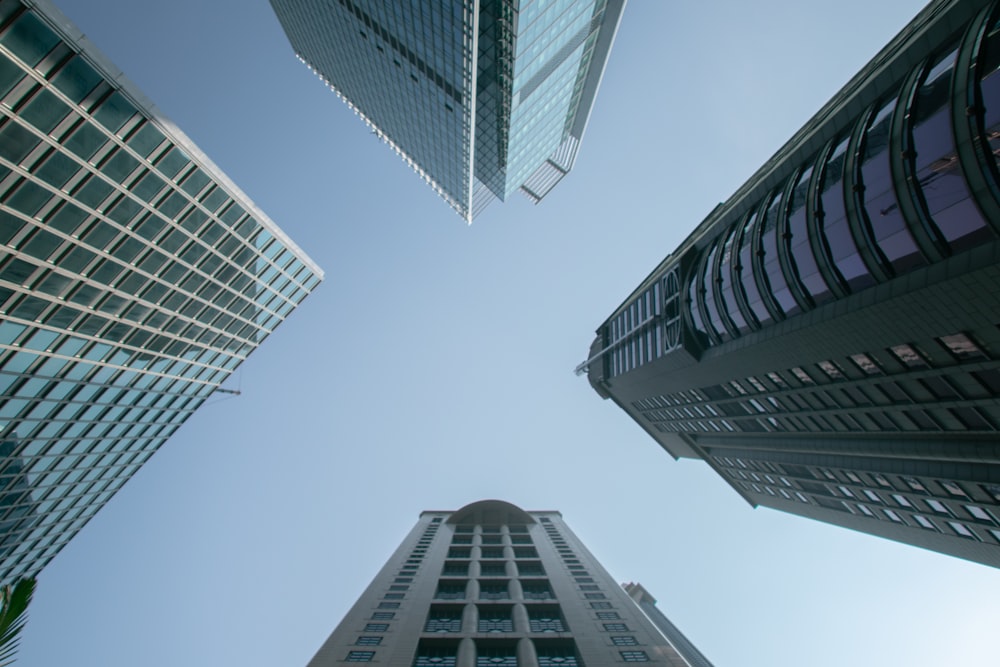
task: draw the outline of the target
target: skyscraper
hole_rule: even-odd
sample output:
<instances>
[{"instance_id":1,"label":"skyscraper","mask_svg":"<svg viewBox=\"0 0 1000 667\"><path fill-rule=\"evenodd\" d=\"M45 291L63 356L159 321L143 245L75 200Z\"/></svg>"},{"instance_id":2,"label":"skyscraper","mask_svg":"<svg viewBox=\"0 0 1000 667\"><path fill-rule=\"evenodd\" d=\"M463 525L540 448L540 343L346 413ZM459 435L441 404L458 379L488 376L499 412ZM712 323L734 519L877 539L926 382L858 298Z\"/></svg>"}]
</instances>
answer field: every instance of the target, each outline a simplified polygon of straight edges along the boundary
<instances>
[{"instance_id":1,"label":"skyscraper","mask_svg":"<svg viewBox=\"0 0 1000 667\"><path fill-rule=\"evenodd\" d=\"M411 667L485 667L495 665L517 667L598 666L632 661L681 667L712 667L674 627L674 637L665 636L565 525L558 511L527 512L506 502L490 500L473 503L457 511L427 511L310 662L310 667L320 667L348 662L375 662ZM670 643L681 638L689 652L683 655ZM690 661L691 650L703 661Z\"/></svg>"},{"instance_id":2,"label":"skyscraper","mask_svg":"<svg viewBox=\"0 0 1000 667\"><path fill-rule=\"evenodd\" d=\"M186 136L175 127L46 0L0 1L0 583L36 573L57 553L321 280L322 272Z\"/></svg>"},{"instance_id":3,"label":"skyscraper","mask_svg":"<svg viewBox=\"0 0 1000 667\"><path fill-rule=\"evenodd\" d=\"M560 0L556 2L509 0L337 0L272 0L272 5L297 55L464 218L470 221L492 198L503 199L518 189L537 204L573 166L626 0Z\"/></svg>"},{"instance_id":4,"label":"skyscraper","mask_svg":"<svg viewBox=\"0 0 1000 667\"><path fill-rule=\"evenodd\" d=\"M613 400L672 456L702 458L752 505L763 505L1000 567L1000 304L1000 171L997 164L1000 132L1000 4L934 0L727 201L717 206L686 240L657 267L600 326L583 369L599 395Z\"/></svg>"}]
</instances>

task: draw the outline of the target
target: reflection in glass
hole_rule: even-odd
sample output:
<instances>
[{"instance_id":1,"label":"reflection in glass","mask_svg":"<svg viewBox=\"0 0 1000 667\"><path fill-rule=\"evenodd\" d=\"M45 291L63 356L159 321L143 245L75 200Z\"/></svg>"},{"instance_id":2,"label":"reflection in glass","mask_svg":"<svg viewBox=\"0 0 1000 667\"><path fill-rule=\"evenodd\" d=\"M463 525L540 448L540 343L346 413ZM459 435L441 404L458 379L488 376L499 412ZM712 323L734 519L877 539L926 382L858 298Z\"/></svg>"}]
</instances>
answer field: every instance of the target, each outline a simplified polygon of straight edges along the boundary
<instances>
[{"instance_id":1,"label":"reflection in glass","mask_svg":"<svg viewBox=\"0 0 1000 667\"><path fill-rule=\"evenodd\" d=\"M756 250L752 242L755 232L759 209L755 211L748 217L740 233L740 240L739 263L736 267L736 274L743 289L749 306L758 321L762 325L766 325L772 322L773 318L765 306L761 295L754 279L752 268Z\"/></svg>"},{"instance_id":2,"label":"reflection in glass","mask_svg":"<svg viewBox=\"0 0 1000 667\"><path fill-rule=\"evenodd\" d=\"M836 147L828 158L822 178L820 200L823 216L821 220L824 237L834 267L852 291L857 291L875 283L860 255L849 228L846 214L843 184L846 151L849 139L845 137Z\"/></svg>"},{"instance_id":3,"label":"reflection in glass","mask_svg":"<svg viewBox=\"0 0 1000 667\"><path fill-rule=\"evenodd\" d=\"M767 210L760 241L763 257L764 283L770 286L772 295L785 315L793 315L801 310L794 298L782 272L778 254L778 240L777 236L778 220L785 210L783 192L778 191Z\"/></svg>"},{"instance_id":4,"label":"reflection in glass","mask_svg":"<svg viewBox=\"0 0 1000 667\"><path fill-rule=\"evenodd\" d=\"M957 51L952 51L932 67L926 78L917 91L911 116L913 144L916 154L914 164L917 180L931 218L953 251L967 248L992 236L971 197L960 168L950 122L951 82Z\"/></svg>"},{"instance_id":5,"label":"reflection in glass","mask_svg":"<svg viewBox=\"0 0 1000 667\"><path fill-rule=\"evenodd\" d=\"M790 211L788 219L788 236L785 240L786 247L791 265L808 294L812 297L816 305L823 303L832 298L833 294L820 271L809 240L807 221L807 198L813 167L809 166L802 172L791 194Z\"/></svg>"},{"instance_id":6,"label":"reflection in glass","mask_svg":"<svg viewBox=\"0 0 1000 667\"><path fill-rule=\"evenodd\" d=\"M881 251L897 274L903 273L925 263L907 227L898 203L893 185L889 156L891 122L896 103L894 98L884 105L875 116L865 136L861 168L861 177L865 190L865 207L873 235Z\"/></svg>"},{"instance_id":7,"label":"reflection in glass","mask_svg":"<svg viewBox=\"0 0 1000 667\"><path fill-rule=\"evenodd\" d=\"M733 247L736 234L738 230L738 225L733 225L729 232L723 245L719 274L722 298L721 307L725 309L736 329L742 334L747 332L751 329L740 311L733 291L731 265L734 258Z\"/></svg>"}]
</instances>

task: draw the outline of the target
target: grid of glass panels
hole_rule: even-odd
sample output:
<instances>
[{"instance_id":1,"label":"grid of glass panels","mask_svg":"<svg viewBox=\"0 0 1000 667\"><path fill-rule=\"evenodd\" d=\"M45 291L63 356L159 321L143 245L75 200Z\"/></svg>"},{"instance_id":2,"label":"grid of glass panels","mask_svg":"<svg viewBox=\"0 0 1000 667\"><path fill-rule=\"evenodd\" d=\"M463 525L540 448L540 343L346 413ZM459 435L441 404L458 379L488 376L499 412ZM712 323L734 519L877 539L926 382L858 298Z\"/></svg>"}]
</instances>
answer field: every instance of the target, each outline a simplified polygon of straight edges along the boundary
<instances>
[{"instance_id":1,"label":"grid of glass panels","mask_svg":"<svg viewBox=\"0 0 1000 667\"><path fill-rule=\"evenodd\" d=\"M36 573L320 282L322 273L180 133L170 131L135 99L128 86L102 70L78 44L54 27L66 19L50 19L14 0L0 1L0 451L0 582Z\"/></svg>"},{"instance_id":2,"label":"grid of glass panels","mask_svg":"<svg viewBox=\"0 0 1000 667\"><path fill-rule=\"evenodd\" d=\"M473 84L474 5L473 1L393 2L360 2L356 0L272 0L272 5L296 53L419 174L464 217L470 218Z\"/></svg>"}]
</instances>

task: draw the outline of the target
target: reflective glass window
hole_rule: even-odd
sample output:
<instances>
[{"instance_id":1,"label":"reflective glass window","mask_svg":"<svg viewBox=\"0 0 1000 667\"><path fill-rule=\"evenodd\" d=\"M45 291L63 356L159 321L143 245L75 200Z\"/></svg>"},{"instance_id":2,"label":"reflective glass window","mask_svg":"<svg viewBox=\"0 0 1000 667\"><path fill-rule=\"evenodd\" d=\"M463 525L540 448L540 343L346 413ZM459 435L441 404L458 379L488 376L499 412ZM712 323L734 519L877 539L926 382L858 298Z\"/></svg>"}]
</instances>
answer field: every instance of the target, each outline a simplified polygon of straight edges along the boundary
<instances>
[{"instance_id":1,"label":"reflective glass window","mask_svg":"<svg viewBox=\"0 0 1000 667\"><path fill-rule=\"evenodd\" d=\"M787 250L792 266L805 290L811 295L817 305L831 299L833 295L820 271L809 240L807 220L807 199L809 186L814 166L809 166L800 175L791 195L790 210L788 221L788 237L785 241Z\"/></svg>"},{"instance_id":2,"label":"reflective glass window","mask_svg":"<svg viewBox=\"0 0 1000 667\"><path fill-rule=\"evenodd\" d=\"M785 314L790 315L797 313L800 309L792 294L782 271L780 260L778 256L778 222L785 209L783 192L779 191L774 197L766 212L760 242L763 253L763 265L765 281L770 287L773 296Z\"/></svg>"},{"instance_id":3,"label":"reflective glass window","mask_svg":"<svg viewBox=\"0 0 1000 667\"><path fill-rule=\"evenodd\" d=\"M889 159L890 127L897 100L893 99L883 105L873 119L866 133L861 161L861 177L864 187L864 201L868 219L877 244L893 268L898 273L904 273L924 263L900 210L893 183Z\"/></svg>"},{"instance_id":4,"label":"reflective glass window","mask_svg":"<svg viewBox=\"0 0 1000 667\"><path fill-rule=\"evenodd\" d=\"M823 214L822 225L825 243L836 268L853 292L871 285L875 282L862 259L849 229L845 205L843 180L847 146L849 139L845 137L832 151L826 163L821 186L820 202Z\"/></svg>"},{"instance_id":5,"label":"reflective glass window","mask_svg":"<svg viewBox=\"0 0 1000 667\"><path fill-rule=\"evenodd\" d=\"M951 247L956 250L966 248L992 236L971 197L959 164L950 121L951 97L951 82L957 51L952 51L933 66L918 89L914 99L914 107L910 114L912 138L916 155L914 159L916 176L930 216Z\"/></svg>"},{"instance_id":6,"label":"reflective glass window","mask_svg":"<svg viewBox=\"0 0 1000 667\"><path fill-rule=\"evenodd\" d=\"M57 73L52 80L53 85L69 98L73 103L79 103L101 82L102 78L81 56L75 54Z\"/></svg>"},{"instance_id":7,"label":"reflective glass window","mask_svg":"<svg viewBox=\"0 0 1000 667\"><path fill-rule=\"evenodd\" d=\"M723 244L719 275L722 295L722 302L720 306L725 309L736 328L741 334L749 331L750 327L740 311L733 289L731 273L732 263L738 260L738 256L734 251L734 243L739 227L737 222L729 231Z\"/></svg>"},{"instance_id":8,"label":"reflective glass window","mask_svg":"<svg viewBox=\"0 0 1000 667\"><path fill-rule=\"evenodd\" d=\"M29 11L17 18L0 39L0 42L31 67L37 65L42 59L60 40L55 33L44 24L36 15Z\"/></svg>"},{"instance_id":9,"label":"reflective glass window","mask_svg":"<svg viewBox=\"0 0 1000 667\"><path fill-rule=\"evenodd\" d=\"M739 278L750 308L761 325L766 325L774 320L765 306L761 295L755 282L752 269L756 253L753 242L758 214L756 209L747 219L740 233L740 240L739 263L736 268Z\"/></svg>"},{"instance_id":10,"label":"reflective glass window","mask_svg":"<svg viewBox=\"0 0 1000 667\"><path fill-rule=\"evenodd\" d=\"M714 331L724 340L729 338L727 331L723 325L719 307L715 300L713 285L714 281L712 270L716 256L719 250L720 244L716 243L712 248L708 255L703 276L705 292L704 298L706 309L706 314L708 322Z\"/></svg>"},{"instance_id":11,"label":"reflective glass window","mask_svg":"<svg viewBox=\"0 0 1000 667\"><path fill-rule=\"evenodd\" d=\"M992 27L984 41L982 54L979 59L982 74L979 83L984 109L983 113L985 134L988 139L994 160L1000 169L1000 21Z\"/></svg>"}]
</instances>

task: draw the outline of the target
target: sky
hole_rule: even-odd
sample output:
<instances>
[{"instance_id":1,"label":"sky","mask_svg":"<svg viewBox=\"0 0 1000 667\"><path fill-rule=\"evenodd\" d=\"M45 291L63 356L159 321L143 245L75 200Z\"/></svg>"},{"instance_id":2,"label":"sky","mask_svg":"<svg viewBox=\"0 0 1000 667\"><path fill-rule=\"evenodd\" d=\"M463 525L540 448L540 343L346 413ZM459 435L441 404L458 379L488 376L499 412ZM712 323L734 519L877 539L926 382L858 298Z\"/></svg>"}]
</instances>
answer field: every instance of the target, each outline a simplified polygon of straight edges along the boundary
<instances>
[{"instance_id":1,"label":"sky","mask_svg":"<svg viewBox=\"0 0 1000 667\"><path fill-rule=\"evenodd\" d=\"M296 59L265 0L54 0L64 13L326 271L326 280L224 385L243 393L210 399L42 572L20 651L18 666L144 667L305 665L425 509L452 510L479 499L501 498L529 510L556 509L616 579L641 582L659 601L659 606L717 667L995 666L995 631L1000 625L1000 571L772 510L751 508L702 462L672 459L610 401L602 401L573 367L585 359L597 325L706 215L737 188L914 15L922 4L911 0L806 2L800 0L634 1L628 4L575 168L539 206L521 197L490 205L469 227Z\"/></svg>"}]
</instances>

